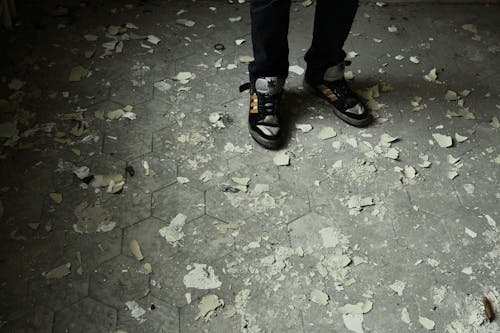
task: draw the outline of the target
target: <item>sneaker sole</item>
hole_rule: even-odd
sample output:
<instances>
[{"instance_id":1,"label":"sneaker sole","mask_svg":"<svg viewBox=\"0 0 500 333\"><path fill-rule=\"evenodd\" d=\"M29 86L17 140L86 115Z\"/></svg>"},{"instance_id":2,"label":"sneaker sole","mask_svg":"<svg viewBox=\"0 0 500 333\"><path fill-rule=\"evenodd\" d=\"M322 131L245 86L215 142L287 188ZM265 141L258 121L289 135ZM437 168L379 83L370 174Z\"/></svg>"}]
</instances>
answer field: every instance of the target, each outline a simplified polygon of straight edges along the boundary
<instances>
[{"instance_id":1,"label":"sneaker sole","mask_svg":"<svg viewBox=\"0 0 500 333\"><path fill-rule=\"evenodd\" d=\"M303 86L307 92L313 95L321 98L327 101L330 105L334 114L342 120L350 125L357 127L365 127L372 123L373 119L369 113L366 118L360 120L351 118L342 112L337 109L336 107L331 104L327 97L322 94L310 85L304 80L303 82Z\"/></svg>"},{"instance_id":2,"label":"sneaker sole","mask_svg":"<svg viewBox=\"0 0 500 333\"><path fill-rule=\"evenodd\" d=\"M248 125L250 135L258 144L267 149L273 150L277 150L281 148L283 144L283 140L281 138L277 140L269 140L265 138L262 137Z\"/></svg>"}]
</instances>

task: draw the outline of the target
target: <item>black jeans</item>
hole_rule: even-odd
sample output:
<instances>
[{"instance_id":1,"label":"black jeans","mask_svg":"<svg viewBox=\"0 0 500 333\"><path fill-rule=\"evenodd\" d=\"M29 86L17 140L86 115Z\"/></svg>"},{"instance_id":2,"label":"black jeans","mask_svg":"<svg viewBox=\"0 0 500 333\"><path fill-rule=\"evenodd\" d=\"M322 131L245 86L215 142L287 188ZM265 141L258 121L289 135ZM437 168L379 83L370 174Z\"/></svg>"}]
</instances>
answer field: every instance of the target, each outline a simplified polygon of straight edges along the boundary
<instances>
[{"instance_id":1,"label":"black jeans","mask_svg":"<svg viewBox=\"0 0 500 333\"><path fill-rule=\"evenodd\" d=\"M289 15L291 0L251 0L251 24L254 61L249 64L250 81L254 82L258 77L275 76L286 79L288 72L288 43L287 39L289 24ZM313 37L312 44L304 57L307 64L306 79L311 83L320 82L326 69L341 62L345 57L345 53L342 48L350 30L358 5L358 0L317 0L316 4Z\"/></svg>"}]
</instances>

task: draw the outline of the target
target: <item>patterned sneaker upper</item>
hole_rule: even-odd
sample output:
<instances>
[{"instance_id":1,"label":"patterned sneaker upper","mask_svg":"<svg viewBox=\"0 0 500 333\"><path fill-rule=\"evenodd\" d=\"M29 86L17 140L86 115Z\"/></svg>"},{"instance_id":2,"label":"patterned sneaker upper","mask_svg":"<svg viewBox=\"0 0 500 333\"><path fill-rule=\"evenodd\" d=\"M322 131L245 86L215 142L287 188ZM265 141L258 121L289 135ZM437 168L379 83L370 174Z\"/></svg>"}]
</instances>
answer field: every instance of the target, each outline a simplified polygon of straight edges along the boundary
<instances>
[{"instance_id":1,"label":"patterned sneaker upper","mask_svg":"<svg viewBox=\"0 0 500 333\"><path fill-rule=\"evenodd\" d=\"M356 95L351 89L344 78L345 63L341 62L340 64L331 67L327 69L324 75L322 84L317 87L321 92L338 110L355 118L364 117L367 113L365 108L358 97Z\"/></svg>"},{"instance_id":2,"label":"patterned sneaker upper","mask_svg":"<svg viewBox=\"0 0 500 333\"><path fill-rule=\"evenodd\" d=\"M283 90L284 80L276 77L264 77L256 80L255 87L251 89L250 115L249 116L250 125L253 130L257 131L259 135L271 140L279 136L280 132L279 106Z\"/></svg>"}]
</instances>

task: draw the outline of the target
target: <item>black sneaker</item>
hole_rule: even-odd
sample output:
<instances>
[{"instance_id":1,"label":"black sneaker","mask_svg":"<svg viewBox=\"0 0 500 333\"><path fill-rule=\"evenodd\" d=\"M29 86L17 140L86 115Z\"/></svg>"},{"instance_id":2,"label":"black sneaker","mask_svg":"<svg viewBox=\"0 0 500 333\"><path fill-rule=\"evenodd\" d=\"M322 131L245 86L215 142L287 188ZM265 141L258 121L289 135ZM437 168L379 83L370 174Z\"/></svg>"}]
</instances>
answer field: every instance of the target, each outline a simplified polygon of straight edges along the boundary
<instances>
[{"instance_id":1,"label":"black sneaker","mask_svg":"<svg viewBox=\"0 0 500 333\"><path fill-rule=\"evenodd\" d=\"M283 145L284 139L284 135L281 126L280 103L283 92L284 80L276 77L264 77L256 80L255 84L248 83L240 86L240 92L249 89L250 93L249 124L249 131L253 139L262 146L268 149L278 149Z\"/></svg>"},{"instance_id":2,"label":"black sneaker","mask_svg":"<svg viewBox=\"0 0 500 333\"><path fill-rule=\"evenodd\" d=\"M333 107L333 112L341 119L351 125L359 127L364 127L372 122L372 117L367 109L360 99L351 89L344 78L344 71L345 65L343 61L342 63L327 69L321 81L315 84L308 82L307 75L307 71L303 82L304 88L310 92L327 100Z\"/></svg>"}]
</instances>

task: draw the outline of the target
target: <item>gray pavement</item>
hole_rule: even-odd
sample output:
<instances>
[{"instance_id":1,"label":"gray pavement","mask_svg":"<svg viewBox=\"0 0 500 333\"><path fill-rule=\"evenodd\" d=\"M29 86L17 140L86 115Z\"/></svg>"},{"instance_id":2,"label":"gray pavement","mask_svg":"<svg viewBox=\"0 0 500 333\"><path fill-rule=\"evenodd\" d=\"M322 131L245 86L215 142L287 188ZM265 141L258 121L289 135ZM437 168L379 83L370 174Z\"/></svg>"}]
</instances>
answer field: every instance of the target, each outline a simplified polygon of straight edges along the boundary
<instances>
[{"instance_id":1,"label":"gray pavement","mask_svg":"<svg viewBox=\"0 0 500 333\"><path fill-rule=\"evenodd\" d=\"M247 133L247 96L236 89L247 80L247 57L252 56L248 2L200 1L68 1L60 8L55 1L41 3L30 1L19 4L22 20L13 32L1 31L0 134L0 332L250 332L500 332L498 321L489 322L484 312L483 297L488 298L495 312L500 313L500 187L500 75L499 6L471 5L361 4L345 49L353 57L351 82L371 107L377 122L365 130L350 127L336 118L326 104L301 90L302 75L290 71L284 103L289 131L286 148L279 152L266 151L255 144ZM299 1L292 4L290 32L290 64L306 68L302 57L310 42L314 5L306 7ZM213 50L219 42L225 50Z\"/></svg>"}]
</instances>

